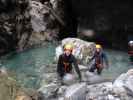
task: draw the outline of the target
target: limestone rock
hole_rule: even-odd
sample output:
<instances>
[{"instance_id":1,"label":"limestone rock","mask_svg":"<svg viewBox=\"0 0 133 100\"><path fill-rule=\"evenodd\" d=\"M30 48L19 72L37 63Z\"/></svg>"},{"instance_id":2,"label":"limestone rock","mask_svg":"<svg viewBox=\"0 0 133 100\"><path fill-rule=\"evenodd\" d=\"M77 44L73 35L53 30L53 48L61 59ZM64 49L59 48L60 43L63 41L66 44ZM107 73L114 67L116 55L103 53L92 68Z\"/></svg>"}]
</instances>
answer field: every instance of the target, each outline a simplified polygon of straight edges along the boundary
<instances>
[{"instance_id":1,"label":"limestone rock","mask_svg":"<svg viewBox=\"0 0 133 100\"><path fill-rule=\"evenodd\" d=\"M54 97L52 96L57 96L56 93L59 87L58 85L54 83L51 83L47 85L43 85L38 91L42 93L43 93L44 97L47 98Z\"/></svg>"},{"instance_id":2,"label":"limestone rock","mask_svg":"<svg viewBox=\"0 0 133 100\"><path fill-rule=\"evenodd\" d=\"M84 83L80 83L82 84L77 83L77 84L72 85L69 87L67 89L65 93L64 99L67 100L85 100L86 86L86 84Z\"/></svg>"},{"instance_id":3,"label":"limestone rock","mask_svg":"<svg viewBox=\"0 0 133 100\"><path fill-rule=\"evenodd\" d=\"M80 62L83 64L87 65L88 64L90 59L91 59L94 54L95 48L95 43L91 42L87 42L77 38L67 38L63 40L62 39L61 45L56 48L56 55L55 60L57 60L59 56L63 51L62 52L63 48L62 50L63 46L67 43L69 43L73 44L73 52L72 53L79 61Z\"/></svg>"},{"instance_id":4,"label":"limestone rock","mask_svg":"<svg viewBox=\"0 0 133 100\"><path fill-rule=\"evenodd\" d=\"M113 86L116 88L118 88L118 90L122 90L118 92L126 92L124 91L129 90L132 94L133 92L133 85L132 87L133 81L133 69L129 70L128 72L121 75L115 80Z\"/></svg>"},{"instance_id":5,"label":"limestone rock","mask_svg":"<svg viewBox=\"0 0 133 100\"><path fill-rule=\"evenodd\" d=\"M44 3L43 5L43 3L39 1L32 0L30 1L29 2L29 7L31 8L29 12L31 17L31 23L33 31L31 36L30 39L29 43L30 45L39 44L42 42L46 41L46 40L50 41L54 40L57 36L58 30L59 32L58 28L58 25L54 25L55 18L52 16L51 11L51 7L47 4ZM52 7L55 6L54 3L51 5Z\"/></svg>"}]
</instances>

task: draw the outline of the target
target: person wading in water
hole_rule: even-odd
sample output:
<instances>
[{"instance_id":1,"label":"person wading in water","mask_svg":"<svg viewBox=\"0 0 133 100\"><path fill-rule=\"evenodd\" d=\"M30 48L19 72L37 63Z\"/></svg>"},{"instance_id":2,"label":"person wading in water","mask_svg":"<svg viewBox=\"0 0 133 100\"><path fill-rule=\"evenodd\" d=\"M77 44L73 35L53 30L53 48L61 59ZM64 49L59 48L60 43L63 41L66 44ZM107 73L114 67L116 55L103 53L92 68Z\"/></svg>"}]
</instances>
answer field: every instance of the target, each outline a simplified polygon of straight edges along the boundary
<instances>
[{"instance_id":1,"label":"person wading in water","mask_svg":"<svg viewBox=\"0 0 133 100\"><path fill-rule=\"evenodd\" d=\"M96 50L93 57L92 57L91 61L94 60L94 62L89 70L91 72L95 72L93 71L97 70L97 73L100 75L104 67L105 67L103 63L105 62L106 66L107 69L109 67L108 60L106 55L103 51L102 46L100 44L96 44Z\"/></svg>"},{"instance_id":2,"label":"person wading in water","mask_svg":"<svg viewBox=\"0 0 133 100\"><path fill-rule=\"evenodd\" d=\"M64 77L67 73L69 74L73 74L72 71L72 65L74 65L74 67L78 75L79 79L80 82L81 80L81 74L79 69L78 64L76 59L72 53L73 48L72 44L66 44L64 47L64 53L59 56L57 67L57 72L59 77L62 83L64 81L62 81Z\"/></svg>"}]
</instances>

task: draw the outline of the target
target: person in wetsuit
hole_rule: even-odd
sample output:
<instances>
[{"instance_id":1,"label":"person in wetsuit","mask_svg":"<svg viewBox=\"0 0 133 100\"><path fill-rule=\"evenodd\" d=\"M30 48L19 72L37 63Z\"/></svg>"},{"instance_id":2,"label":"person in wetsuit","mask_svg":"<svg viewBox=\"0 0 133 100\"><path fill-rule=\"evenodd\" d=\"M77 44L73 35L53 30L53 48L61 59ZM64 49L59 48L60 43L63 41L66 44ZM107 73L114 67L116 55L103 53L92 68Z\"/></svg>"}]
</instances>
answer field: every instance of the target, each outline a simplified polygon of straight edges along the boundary
<instances>
[{"instance_id":1,"label":"person in wetsuit","mask_svg":"<svg viewBox=\"0 0 133 100\"><path fill-rule=\"evenodd\" d=\"M64 53L59 56L57 67L57 71L58 75L60 78L62 80L64 76L68 73L72 74L72 64L73 64L76 71L79 77L79 81L81 81L81 74L79 69L78 64L76 59L72 53L73 48L71 44L66 44L64 47Z\"/></svg>"},{"instance_id":2,"label":"person in wetsuit","mask_svg":"<svg viewBox=\"0 0 133 100\"><path fill-rule=\"evenodd\" d=\"M96 45L96 50L93 57L92 57L91 61L94 60L94 62L89 70L91 72L95 72L93 71L97 70L97 73L100 75L104 67L104 64L103 63L105 62L107 69L109 67L108 60L106 55L103 51L101 45L97 44Z\"/></svg>"}]
</instances>

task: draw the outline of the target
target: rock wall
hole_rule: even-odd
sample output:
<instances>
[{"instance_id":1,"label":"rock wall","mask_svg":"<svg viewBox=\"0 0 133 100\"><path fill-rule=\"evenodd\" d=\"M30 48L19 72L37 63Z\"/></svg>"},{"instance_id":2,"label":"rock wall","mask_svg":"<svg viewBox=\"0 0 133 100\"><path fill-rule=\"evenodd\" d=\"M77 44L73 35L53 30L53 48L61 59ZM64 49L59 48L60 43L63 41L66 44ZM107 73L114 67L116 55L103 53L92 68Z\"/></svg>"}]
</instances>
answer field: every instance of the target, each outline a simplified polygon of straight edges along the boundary
<instances>
[{"instance_id":1,"label":"rock wall","mask_svg":"<svg viewBox=\"0 0 133 100\"><path fill-rule=\"evenodd\" d=\"M65 10L64 8L65 13L65 15L64 13L67 23L67 28L66 33L69 33L69 35L64 33L65 34L59 33L65 36L77 36L73 34L76 33L81 37L90 41L96 41L101 43L108 47L110 47L120 49L126 48L127 44L127 36L130 34L132 34L133 22L132 18L133 14L129 11L133 9L132 3L129 1L122 1L124 2L111 0L106 1L106 0L101 1L95 0L91 1L91 0L68 0L64 0L65 4ZM121 44L119 44L119 42L120 40ZM118 39L116 38L119 38L119 40Z\"/></svg>"},{"instance_id":2,"label":"rock wall","mask_svg":"<svg viewBox=\"0 0 133 100\"><path fill-rule=\"evenodd\" d=\"M6 53L12 50L14 50L18 48L19 48L19 43L21 40L23 34L29 34L31 32L31 28L29 24L30 16L29 18L28 9L28 2L26 0L20 1L22 0L9 0L11 1L5 0L0 0L0 29L0 41L1 45L0 50L0 55L4 53Z\"/></svg>"},{"instance_id":3,"label":"rock wall","mask_svg":"<svg viewBox=\"0 0 133 100\"><path fill-rule=\"evenodd\" d=\"M63 12L61 8L63 6L61 5L62 1L58 0L54 1L56 0L28 0L28 11L27 9L30 19L28 23L29 26L30 24L30 32L28 34L23 32L23 36L21 36L21 39L19 43L20 49L24 49L27 45L28 47L37 44L41 44L42 42L49 41L53 41L57 39L58 38L59 28L60 27L65 25L65 24L62 17L63 17Z\"/></svg>"},{"instance_id":4,"label":"rock wall","mask_svg":"<svg viewBox=\"0 0 133 100\"><path fill-rule=\"evenodd\" d=\"M27 47L44 42L45 41L49 41L56 40L59 36L62 40L62 38L67 37L73 37L77 36L76 33L78 33L79 34L81 38L86 39L90 41L95 41L99 42L104 45L111 47L126 48L127 42L127 38L128 34L132 34L132 14L129 9L132 9L131 3L126 1L122 2L108 0L110 1L101 1L93 0L95 1L87 0L82 1L80 0L72 0L74 1L68 0L9 0L0 0L0 44L1 42L0 50L0 54L6 53L12 50L18 49L22 50ZM114 6L112 9L112 5Z\"/></svg>"},{"instance_id":5,"label":"rock wall","mask_svg":"<svg viewBox=\"0 0 133 100\"><path fill-rule=\"evenodd\" d=\"M59 10L61 6L61 1L57 0L56 1L52 0L51 1L33 0L9 0L11 1L5 0L0 0L0 43L1 43L0 50L0 55L8 52L12 50L17 50L15 49L22 50L30 46L41 43L45 41L52 41L57 39L57 35L59 32L59 26L63 26L65 24L61 17L62 11L63 10Z\"/></svg>"},{"instance_id":6,"label":"rock wall","mask_svg":"<svg viewBox=\"0 0 133 100\"><path fill-rule=\"evenodd\" d=\"M60 5L60 1L58 0L52 0L44 2L31 0L30 2L29 0L29 4L30 10L29 12L31 17L31 23L33 31L29 42L30 45L43 42L44 41L49 40L47 41L51 41L58 38L57 34L59 33L59 28L60 24L63 25L64 25L64 23L61 16L61 10L59 9Z\"/></svg>"}]
</instances>

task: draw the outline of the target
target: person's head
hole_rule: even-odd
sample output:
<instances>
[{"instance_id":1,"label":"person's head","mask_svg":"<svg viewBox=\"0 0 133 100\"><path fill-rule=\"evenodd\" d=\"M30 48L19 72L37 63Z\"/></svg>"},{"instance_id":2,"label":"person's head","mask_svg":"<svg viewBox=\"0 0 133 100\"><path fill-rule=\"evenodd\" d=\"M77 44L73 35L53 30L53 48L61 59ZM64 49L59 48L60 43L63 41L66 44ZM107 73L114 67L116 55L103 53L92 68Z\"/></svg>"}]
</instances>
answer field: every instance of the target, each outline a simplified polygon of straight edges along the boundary
<instances>
[{"instance_id":1,"label":"person's head","mask_svg":"<svg viewBox=\"0 0 133 100\"><path fill-rule=\"evenodd\" d=\"M133 41L129 41L128 44L131 48L133 45Z\"/></svg>"},{"instance_id":2,"label":"person's head","mask_svg":"<svg viewBox=\"0 0 133 100\"><path fill-rule=\"evenodd\" d=\"M102 48L103 47L99 44L96 44L96 52L100 52Z\"/></svg>"},{"instance_id":3,"label":"person's head","mask_svg":"<svg viewBox=\"0 0 133 100\"><path fill-rule=\"evenodd\" d=\"M73 48L72 44L66 44L64 47L64 52L68 57L72 52Z\"/></svg>"}]
</instances>

